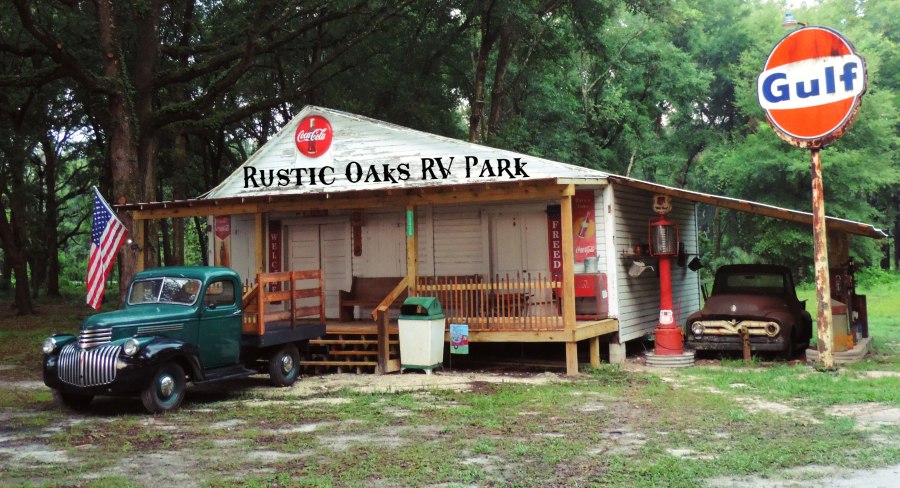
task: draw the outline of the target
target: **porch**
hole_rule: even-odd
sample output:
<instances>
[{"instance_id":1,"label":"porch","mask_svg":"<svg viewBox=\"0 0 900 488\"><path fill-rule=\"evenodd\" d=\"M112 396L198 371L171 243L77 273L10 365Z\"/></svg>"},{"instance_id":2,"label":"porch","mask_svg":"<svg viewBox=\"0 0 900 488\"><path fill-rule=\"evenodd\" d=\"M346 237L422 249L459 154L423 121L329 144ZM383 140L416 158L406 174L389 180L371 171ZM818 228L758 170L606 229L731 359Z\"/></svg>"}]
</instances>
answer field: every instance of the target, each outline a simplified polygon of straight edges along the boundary
<instances>
[{"instance_id":1,"label":"porch","mask_svg":"<svg viewBox=\"0 0 900 488\"><path fill-rule=\"evenodd\" d=\"M396 316L402 296L436 296L441 302L449 323L469 325L469 342L538 342L564 344L567 374L578 373L578 341L589 340L590 364L599 366L599 336L619 332L619 322L605 313L579 314L575 303L579 293L575 263L573 200L577 191L574 182L552 179L542 181L455 185L431 188L371 190L364 199L352 192L287 199L289 195L250 199L136 205L131 214L136 223L134 237L142 250L147 220L192 215L247 216L235 230L235 239L219 239L218 228L210 237L216 263L237 268L250 286L266 281L256 292L268 294L257 318L265 328L266 319L284 319L292 315L285 304L291 295L286 284L271 288L267 276L299 269L320 270L323 303L310 303L310 297L295 297L295 311L317 306L327 328L326 336L312 344L320 352L306 366L346 368L387 372L399 370L399 348L395 341ZM397 276L398 284L373 308L354 310L357 320L348 321L338 298L357 277L389 276ZM602 181L592 180L583 188L592 194L605 188ZM596 245L606 236L591 229L590 245ZM591 202L591 227L603 212ZM463 212L468 220L467 234L458 230ZM468 254L445 257L467 244ZM561 264L552 274L548 270L548 258ZM519 273L491 274L495 270L525 270ZM243 255L243 268L233 265ZM578 220L587 228L587 215ZM455 240L454 232L468 237ZM526 256L523 243L531 244Z\"/></svg>"},{"instance_id":2,"label":"porch","mask_svg":"<svg viewBox=\"0 0 900 488\"><path fill-rule=\"evenodd\" d=\"M340 372L391 372L400 370L400 358L398 322L396 318L401 298L409 293L408 279L403 277L372 311L370 316L359 320L328 319L325 315L324 280L321 270L258 273L255 283L246 285L243 297L244 311L244 333L261 335L274 326L292 326L306 320L326 323L326 332L323 337L310 341L310 353L300 364L317 372L336 369ZM567 345L567 370L573 366L577 372L577 359L570 365L568 345L589 339L589 358L591 366L600 367L599 336L618 332L618 321L598 315L594 317L579 316L572 327L566 327L562 312L561 283L539 274L496 277L489 281L479 276L417 277L416 295L436 297L441 302L446 319L445 342L449 341L449 324L469 324L469 342L563 343Z\"/></svg>"}]
</instances>

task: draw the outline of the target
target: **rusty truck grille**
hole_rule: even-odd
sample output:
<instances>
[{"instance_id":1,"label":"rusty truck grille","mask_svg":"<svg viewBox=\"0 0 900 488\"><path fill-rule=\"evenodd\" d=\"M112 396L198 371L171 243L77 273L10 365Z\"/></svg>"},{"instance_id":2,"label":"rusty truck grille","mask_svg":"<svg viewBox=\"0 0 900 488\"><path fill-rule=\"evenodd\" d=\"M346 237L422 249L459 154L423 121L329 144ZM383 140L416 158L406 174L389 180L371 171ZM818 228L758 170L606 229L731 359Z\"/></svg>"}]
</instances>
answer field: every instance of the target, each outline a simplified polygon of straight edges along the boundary
<instances>
[{"instance_id":1,"label":"rusty truck grille","mask_svg":"<svg viewBox=\"0 0 900 488\"><path fill-rule=\"evenodd\" d=\"M68 344L62 348L58 361L58 373L60 380L71 385L87 387L109 384L115 380L116 374L116 360L121 347L112 345L105 345L90 349L84 349L74 344Z\"/></svg>"},{"instance_id":2,"label":"rusty truck grille","mask_svg":"<svg viewBox=\"0 0 900 488\"><path fill-rule=\"evenodd\" d=\"M104 329L96 329L84 330L79 334L78 345L82 348L87 348L109 343L112 336L112 328L108 328Z\"/></svg>"}]
</instances>

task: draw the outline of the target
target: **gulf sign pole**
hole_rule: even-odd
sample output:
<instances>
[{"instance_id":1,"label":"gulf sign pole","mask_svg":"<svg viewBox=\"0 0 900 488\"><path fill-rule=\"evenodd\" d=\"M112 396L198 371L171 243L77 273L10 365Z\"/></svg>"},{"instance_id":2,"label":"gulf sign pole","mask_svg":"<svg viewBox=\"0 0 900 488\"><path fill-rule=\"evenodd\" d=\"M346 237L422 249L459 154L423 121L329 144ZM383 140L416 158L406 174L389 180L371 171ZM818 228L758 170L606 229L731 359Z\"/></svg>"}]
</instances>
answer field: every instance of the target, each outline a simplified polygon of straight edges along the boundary
<instances>
[{"instance_id":1,"label":"gulf sign pole","mask_svg":"<svg viewBox=\"0 0 900 488\"><path fill-rule=\"evenodd\" d=\"M820 150L839 138L854 123L866 86L867 77L864 60L841 34L827 27L808 26L788 34L772 50L758 79L758 101L766 113L767 120L780 138L797 147L811 150L813 224L814 234L814 257L818 312L817 316L819 356L822 368L830 369L834 368L831 306L828 257Z\"/></svg>"}]
</instances>

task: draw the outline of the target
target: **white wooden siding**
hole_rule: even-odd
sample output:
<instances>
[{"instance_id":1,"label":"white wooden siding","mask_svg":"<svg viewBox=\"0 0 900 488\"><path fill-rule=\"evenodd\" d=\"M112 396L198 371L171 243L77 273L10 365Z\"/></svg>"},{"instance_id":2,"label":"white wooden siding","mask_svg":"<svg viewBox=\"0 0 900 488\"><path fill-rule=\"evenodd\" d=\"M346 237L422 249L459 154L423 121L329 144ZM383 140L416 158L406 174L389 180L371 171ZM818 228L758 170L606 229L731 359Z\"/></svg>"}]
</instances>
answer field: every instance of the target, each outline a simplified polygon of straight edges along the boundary
<instances>
[{"instance_id":1,"label":"white wooden siding","mask_svg":"<svg viewBox=\"0 0 900 488\"><path fill-rule=\"evenodd\" d=\"M418 261L418 265L417 272L419 276L435 276L434 255L434 227L433 210L431 206L422 206L416 208L416 227L418 250L417 249Z\"/></svg>"},{"instance_id":2,"label":"white wooden siding","mask_svg":"<svg viewBox=\"0 0 900 488\"><path fill-rule=\"evenodd\" d=\"M255 215L231 215L231 233L229 253L230 257L230 267L236 271L240 276L242 283L256 282L255 239ZM213 245L210 245L210 264L214 264ZM210 232L210 238L214 244L214 232Z\"/></svg>"},{"instance_id":3,"label":"white wooden siding","mask_svg":"<svg viewBox=\"0 0 900 488\"><path fill-rule=\"evenodd\" d=\"M597 215L602 215L604 230L602 235L605 248L603 254L605 261L599 269L607 274L608 304L610 318L618 318L619 314L618 301L618 293L619 267L617 264L620 258L618 249L615 244L615 213L613 209L615 208L615 200L612 185L607 185L603 191L603 199L604 211ZM598 216L598 222L601 220Z\"/></svg>"},{"instance_id":4,"label":"white wooden siding","mask_svg":"<svg viewBox=\"0 0 900 488\"><path fill-rule=\"evenodd\" d=\"M596 245L596 254L598 261L598 270L601 272L606 272L608 259L606 255L607 246L605 237L606 231L606 224L605 220L606 210L604 202L602 189L594 189L595 200L594 213Z\"/></svg>"},{"instance_id":5,"label":"white wooden siding","mask_svg":"<svg viewBox=\"0 0 900 488\"><path fill-rule=\"evenodd\" d=\"M476 206L433 207L433 236L434 274L439 276L458 275L485 274L489 273L488 263L483 251L486 235L482 230L481 210Z\"/></svg>"},{"instance_id":6,"label":"white wooden siding","mask_svg":"<svg viewBox=\"0 0 900 488\"><path fill-rule=\"evenodd\" d=\"M370 211L364 212L363 220L364 224L361 231L362 239L362 256L353 256L352 260L353 276L360 277L400 277L406 275L406 250L405 211L394 210L390 212L377 213Z\"/></svg>"},{"instance_id":7,"label":"white wooden siding","mask_svg":"<svg viewBox=\"0 0 900 488\"><path fill-rule=\"evenodd\" d=\"M621 258L623 250L648 241L648 222L657 215L652 210L652 193L617 185L612 189L614 222L613 241L616 253L607 253L616 260L616 270L617 304L621 342L640 337L652 331L658 325L659 309L659 278L657 272L646 271L636 279L626 274L633 260ZM673 307L678 323L682 324L689 314L700 308L699 275L676 264L672 257L671 275L672 279ZM696 255L698 247L696 217L693 202L673 199L673 211L666 217L678 225L679 239L684 242L688 256ZM646 264L653 264L655 270L658 266L655 259L647 259Z\"/></svg>"}]
</instances>

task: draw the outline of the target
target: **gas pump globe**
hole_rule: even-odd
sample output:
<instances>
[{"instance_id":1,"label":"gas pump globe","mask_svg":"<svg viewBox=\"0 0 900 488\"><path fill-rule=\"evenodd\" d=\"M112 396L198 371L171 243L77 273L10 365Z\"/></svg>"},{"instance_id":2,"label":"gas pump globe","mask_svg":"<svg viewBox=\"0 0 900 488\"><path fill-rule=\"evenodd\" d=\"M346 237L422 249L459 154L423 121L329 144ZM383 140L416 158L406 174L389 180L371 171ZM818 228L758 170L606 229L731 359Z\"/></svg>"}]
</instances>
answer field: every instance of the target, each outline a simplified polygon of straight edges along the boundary
<instances>
[{"instance_id":1,"label":"gas pump globe","mask_svg":"<svg viewBox=\"0 0 900 488\"><path fill-rule=\"evenodd\" d=\"M678 254L678 233L677 226L665 218L665 214L671 211L671 202L670 197L663 195L654 195L653 209L658 215L658 219L649 221L649 230L650 254L659 258L660 298L660 310L658 327L654 330L655 342L655 355L683 355L683 338L680 330L675 322L672 300L671 271L671 257Z\"/></svg>"},{"instance_id":2,"label":"gas pump globe","mask_svg":"<svg viewBox=\"0 0 900 488\"><path fill-rule=\"evenodd\" d=\"M666 220L664 214L660 214L658 220L651 221L649 225L649 232L650 252L651 256L673 256L677 255L678 244L678 235L677 226L673 223Z\"/></svg>"}]
</instances>

